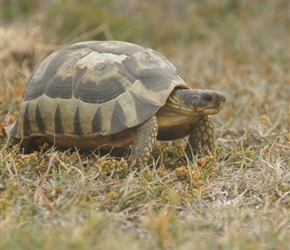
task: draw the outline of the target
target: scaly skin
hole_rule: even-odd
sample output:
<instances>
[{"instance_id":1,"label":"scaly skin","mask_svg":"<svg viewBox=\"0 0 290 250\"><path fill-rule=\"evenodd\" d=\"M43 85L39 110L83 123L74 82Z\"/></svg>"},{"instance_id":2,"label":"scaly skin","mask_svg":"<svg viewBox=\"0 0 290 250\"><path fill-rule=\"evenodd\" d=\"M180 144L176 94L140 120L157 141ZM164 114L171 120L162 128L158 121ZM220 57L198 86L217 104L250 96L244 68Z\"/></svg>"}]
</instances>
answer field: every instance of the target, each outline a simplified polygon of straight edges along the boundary
<instances>
[{"instance_id":1,"label":"scaly skin","mask_svg":"<svg viewBox=\"0 0 290 250\"><path fill-rule=\"evenodd\" d=\"M188 140L188 144L185 151L188 156L190 156L193 154L206 154L209 152L213 152L215 148L214 129L213 125L209 118L205 115L200 117L199 120L192 125L192 131Z\"/></svg>"},{"instance_id":2,"label":"scaly skin","mask_svg":"<svg viewBox=\"0 0 290 250\"><path fill-rule=\"evenodd\" d=\"M145 164L148 160L150 156L156 141L156 139L158 132L158 128L157 119L155 115L148 120L140 125L136 128L136 133L135 133L131 150L130 162L134 165L137 163Z\"/></svg>"}]
</instances>

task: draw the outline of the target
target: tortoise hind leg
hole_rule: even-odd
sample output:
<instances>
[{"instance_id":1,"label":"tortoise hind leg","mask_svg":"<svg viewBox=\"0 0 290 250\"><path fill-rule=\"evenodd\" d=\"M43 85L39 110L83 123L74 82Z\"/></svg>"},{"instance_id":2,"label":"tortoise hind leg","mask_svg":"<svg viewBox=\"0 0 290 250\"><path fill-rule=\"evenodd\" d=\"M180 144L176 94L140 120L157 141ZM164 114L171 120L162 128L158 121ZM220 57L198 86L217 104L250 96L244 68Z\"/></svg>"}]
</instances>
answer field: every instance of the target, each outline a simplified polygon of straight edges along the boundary
<instances>
[{"instance_id":1,"label":"tortoise hind leg","mask_svg":"<svg viewBox=\"0 0 290 250\"><path fill-rule=\"evenodd\" d=\"M146 164L150 156L154 145L156 141L156 139L158 132L158 125L156 116L153 116L148 120L143 123L136 128L136 131L134 135L132 147L131 148L131 152L130 161L133 165L137 163L141 163Z\"/></svg>"},{"instance_id":2,"label":"tortoise hind leg","mask_svg":"<svg viewBox=\"0 0 290 250\"><path fill-rule=\"evenodd\" d=\"M201 116L198 121L193 124L192 125L192 131L188 140L188 144L185 151L188 156L191 156L193 152L193 154L207 154L215 150L214 128L212 123L208 117L209 116Z\"/></svg>"}]
</instances>

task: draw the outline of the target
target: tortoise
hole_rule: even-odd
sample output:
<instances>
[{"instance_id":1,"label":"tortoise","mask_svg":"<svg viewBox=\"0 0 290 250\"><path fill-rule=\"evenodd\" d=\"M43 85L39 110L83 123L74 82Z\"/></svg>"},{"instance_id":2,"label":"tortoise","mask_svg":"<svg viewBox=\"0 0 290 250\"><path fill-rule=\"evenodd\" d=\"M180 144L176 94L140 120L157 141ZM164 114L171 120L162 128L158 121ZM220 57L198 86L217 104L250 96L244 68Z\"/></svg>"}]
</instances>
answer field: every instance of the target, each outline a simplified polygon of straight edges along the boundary
<instances>
[{"instance_id":1,"label":"tortoise","mask_svg":"<svg viewBox=\"0 0 290 250\"><path fill-rule=\"evenodd\" d=\"M215 146L213 125L207 116L218 113L223 107L225 100L225 95L219 91L194 89L186 84L177 70L163 55L151 49L127 42L117 41L88 41L74 44L56 51L43 60L33 72L25 89L18 117L14 123L6 127L10 145L18 144L27 149L47 142L64 149L75 147L84 150L93 150L101 146L105 148L114 147L118 148L132 145L129 159L133 162L146 162L150 156L156 140L173 140L185 137L189 135L188 146L194 153L213 151Z\"/></svg>"}]
</instances>

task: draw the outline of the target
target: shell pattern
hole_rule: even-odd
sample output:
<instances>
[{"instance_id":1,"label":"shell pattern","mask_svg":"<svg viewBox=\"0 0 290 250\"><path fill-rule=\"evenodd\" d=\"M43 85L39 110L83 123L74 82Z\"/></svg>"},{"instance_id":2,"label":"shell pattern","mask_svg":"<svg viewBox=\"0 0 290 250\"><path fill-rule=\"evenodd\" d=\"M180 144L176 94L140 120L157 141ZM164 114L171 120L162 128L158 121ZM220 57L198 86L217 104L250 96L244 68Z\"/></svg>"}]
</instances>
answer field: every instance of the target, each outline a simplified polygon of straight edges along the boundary
<instances>
[{"instance_id":1,"label":"shell pattern","mask_svg":"<svg viewBox=\"0 0 290 250\"><path fill-rule=\"evenodd\" d=\"M134 44L116 41L91 41L74 44L53 53L49 56L34 70L24 93L18 118L11 128L10 135L16 138L28 138L34 136L40 136L44 134L77 136L106 135L114 134L136 126L153 116L166 101L174 87L189 88L184 82L178 72L166 58L157 52Z\"/></svg>"}]
</instances>

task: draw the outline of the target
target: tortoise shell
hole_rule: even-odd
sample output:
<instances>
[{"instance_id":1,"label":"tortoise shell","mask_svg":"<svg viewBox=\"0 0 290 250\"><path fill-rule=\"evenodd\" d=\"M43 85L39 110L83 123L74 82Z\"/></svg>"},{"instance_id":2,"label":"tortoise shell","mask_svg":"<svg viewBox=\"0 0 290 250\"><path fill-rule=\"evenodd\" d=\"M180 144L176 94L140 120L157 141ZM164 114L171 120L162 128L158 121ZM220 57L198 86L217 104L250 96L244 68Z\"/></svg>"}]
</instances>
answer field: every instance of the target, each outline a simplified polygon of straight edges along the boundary
<instances>
[{"instance_id":1,"label":"tortoise shell","mask_svg":"<svg viewBox=\"0 0 290 250\"><path fill-rule=\"evenodd\" d=\"M52 138L75 138L73 143L80 138L112 135L137 126L152 117L165 103L168 97L174 88L189 88L171 63L162 55L156 51L126 42L114 41L88 41L74 44L52 53L35 69L30 78L24 93L18 118L8 131L12 138L20 139L48 136ZM66 141L61 144L66 146ZM68 141L67 146L71 146Z\"/></svg>"}]
</instances>

